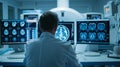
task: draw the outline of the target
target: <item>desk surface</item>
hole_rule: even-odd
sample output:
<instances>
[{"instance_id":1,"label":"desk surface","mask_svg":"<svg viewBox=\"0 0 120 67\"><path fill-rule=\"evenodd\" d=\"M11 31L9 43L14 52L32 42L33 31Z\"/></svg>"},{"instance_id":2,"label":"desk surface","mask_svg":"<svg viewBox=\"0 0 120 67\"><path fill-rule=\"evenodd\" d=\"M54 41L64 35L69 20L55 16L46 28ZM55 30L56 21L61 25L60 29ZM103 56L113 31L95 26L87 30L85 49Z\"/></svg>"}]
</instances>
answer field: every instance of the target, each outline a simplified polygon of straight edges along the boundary
<instances>
[{"instance_id":1,"label":"desk surface","mask_svg":"<svg viewBox=\"0 0 120 67\"><path fill-rule=\"evenodd\" d=\"M108 56L104 54L102 54L99 56L90 57L88 56L84 56L84 54L77 54L77 58L81 64L82 63L84 65L90 65L101 64L105 64L103 65L107 64L111 65L112 64L119 64L120 66L120 59L110 58L106 57ZM7 57L14 56L20 56L24 57L24 52L20 53L10 54L13 52L11 51L8 52L3 55L0 55L0 65L25 65L23 63L23 59L10 59Z\"/></svg>"}]
</instances>

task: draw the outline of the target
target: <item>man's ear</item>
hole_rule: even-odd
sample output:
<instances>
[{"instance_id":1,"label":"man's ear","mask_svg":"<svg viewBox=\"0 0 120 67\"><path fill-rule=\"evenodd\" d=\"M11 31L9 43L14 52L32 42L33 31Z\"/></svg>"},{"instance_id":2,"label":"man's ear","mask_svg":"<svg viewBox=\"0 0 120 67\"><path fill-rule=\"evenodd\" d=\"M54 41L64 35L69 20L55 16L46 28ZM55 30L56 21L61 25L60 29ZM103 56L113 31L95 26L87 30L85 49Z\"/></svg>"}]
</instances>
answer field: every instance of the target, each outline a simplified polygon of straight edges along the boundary
<instances>
[{"instance_id":1,"label":"man's ear","mask_svg":"<svg viewBox=\"0 0 120 67\"><path fill-rule=\"evenodd\" d=\"M52 29L52 33L55 34L57 27L55 27Z\"/></svg>"}]
</instances>

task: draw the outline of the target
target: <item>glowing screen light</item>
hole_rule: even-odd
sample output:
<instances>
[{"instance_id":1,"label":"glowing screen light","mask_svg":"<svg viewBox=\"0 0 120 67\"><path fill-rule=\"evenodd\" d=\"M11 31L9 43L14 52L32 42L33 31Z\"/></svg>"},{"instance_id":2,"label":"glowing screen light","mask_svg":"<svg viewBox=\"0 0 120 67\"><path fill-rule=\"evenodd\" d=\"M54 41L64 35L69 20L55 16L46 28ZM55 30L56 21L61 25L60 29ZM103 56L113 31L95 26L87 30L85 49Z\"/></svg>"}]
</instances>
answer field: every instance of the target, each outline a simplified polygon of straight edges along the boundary
<instances>
[{"instance_id":1,"label":"glowing screen light","mask_svg":"<svg viewBox=\"0 0 120 67\"><path fill-rule=\"evenodd\" d=\"M82 30L87 30L87 24L85 23L81 23L80 28Z\"/></svg>"},{"instance_id":2,"label":"glowing screen light","mask_svg":"<svg viewBox=\"0 0 120 67\"><path fill-rule=\"evenodd\" d=\"M8 22L4 22L4 27L8 27Z\"/></svg>"},{"instance_id":3,"label":"glowing screen light","mask_svg":"<svg viewBox=\"0 0 120 67\"><path fill-rule=\"evenodd\" d=\"M13 35L16 35L17 33L16 29L13 29L12 32Z\"/></svg>"},{"instance_id":4,"label":"glowing screen light","mask_svg":"<svg viewBox=\"0 0 120 67\"><path fill-rule=\"evenodd\" d=\"M104 40L105 38L105 33L101 32L99 33L98 34L98 39L100 40Z\"/></svg>"},{"instance_id":5,"label":"glowing screen light","mask_svg":"<svg viewBox=\"0 0 120 67\"><path fill-rule=\"evenodd\" d=\"M14 37L12 38L13 42L16 42L18 40L16 39L18 38Z\"/></svg>"},{"instance_id":6,"label":"glowing screen light","mask_svg":"<svg viewBox=\"0 0 120 67\"><path fill-rule=\"evenodd\" d=\"M55 35L55 38L59 39L63 41L67 41L67 39L68 39L70 35L70 31L69 30L66 26L62 25L58 25Z\"/></svg>"},{"instance_id":7,"label":"glowing screen light","mask_svg":"<svg viewBox=\"0 0 120 67\"><path fill-rule=\"evenodd\" d=\"M95 40L96 36L96 33L94 32L90 33L89 34L89 39L91 40Z\"/></svg>"},{"instance_id":8,"label":"glowing screen light","mask_svg":"<svg viewBox=\"0 0 120 67\"><path fill-rule=\"evenodd\" d=\"M5 37L4 39L7 43L9 39L8 38L8 37Z\"/></svg>"},{"instance_id":9,"label":"glowing screen light","mask_svg":"<svg viewBox=\"0 0 120 67\"><path fill-rule=\"evenodd\" d=\"M95 30L96 28L96 24L94 23L90 23L89 26L89 30Z\"/></svg>"},{"instance_id":10,"label":"glowing screen light","mask_svg":"<svg viewBox=\"0 0 120 67\"><path fill-rule=\"evenodd\" d=\"M21 42L25 42L25 38L21 38L21 40L20 38Z\"/></svg>"},{"instance_id":11,"label":"glowing screen light","mask_svg":"<svg viewBox=\"0 0 120 67\"><path fill-rule=\"evenodd\" d=\"M25 35L25 30L23 29L21 29L20 32L21 35Z\"/></svg>"},{"instance_id":12,"label":"glowing screen light","mask_svg":"<svg viewBox=\"0 0 120 67\"><path fill-rule=\"evenodd\" d=\"M23 22L20 22L20 26L23 27L25 26L25 22L21 21Z\"/></svg>"},{"instance_id":13,"label":"glowing screen light","mask_svg":"<svg viewBox=\"0 0 120 67\"><path fill-rule=\"evenodd\" d=\"M98 30L102 30L101 31L105 29L105 24L103 23L99 23L98 26Z\"/></svg>"},{"instance_id":14,"label":"glowing screen light","mask_svg":"<svg viewBox=\"0 0 120 67\"><path fill-rule=\"evenodd\" d=\"M0 35L1 35L1 44L3 45L7 45L20 44L26 44L27 39L26 36L27 35L26 32L26 26L27 28L26 21L24 20L12 20L2 19L4 20L0 20L1 24L0 27L1 25L1 31L2 31Z\"/></svg>"},{"instance_id":15,"label":"glowing screen light","mask_svg":"<svg viewBox=\"0 0 120 67\"><path fill-rule=\"evenodd\" d=\"M85 20L77 21L77 25L76 23L77 27L76 29L77 35L77 44L107 44L105 45L109 44L110 40L108 39L110 38L109 35L110 35L109 32L109 20L107 19L101 20L103 19L99 20Z\"/></svg>"},{"instance_id":16,"label":"glowing screen light","mask_svg":"<svg viewBox=\"0 0 120 67\"><path fill-rule=\"evenodd\" d=\"M85 40L87 39L87 33L86 32L82 32L81 34L80 32L80 39Z\"/></svg>"},{"instance_id":17,"label":"glowing screen light","mask_svg":"<svg viewBox=\"0 0 120 67\"><path fill-rule=\"evenodd\" d=\"M15 27L16 27L17 23L18 22L12 22L12 26Z\"/></svg>"},{"instance_id":18,"label":"glowing screen light","mask_svg":"<svg viewBox=\"0 0 120 67\"><path fill-rule=\"evenodd\" d=\"M9 32L6 28L4 31L4 35L8 35L9 33Z\"/></svg>"}]
</instances>

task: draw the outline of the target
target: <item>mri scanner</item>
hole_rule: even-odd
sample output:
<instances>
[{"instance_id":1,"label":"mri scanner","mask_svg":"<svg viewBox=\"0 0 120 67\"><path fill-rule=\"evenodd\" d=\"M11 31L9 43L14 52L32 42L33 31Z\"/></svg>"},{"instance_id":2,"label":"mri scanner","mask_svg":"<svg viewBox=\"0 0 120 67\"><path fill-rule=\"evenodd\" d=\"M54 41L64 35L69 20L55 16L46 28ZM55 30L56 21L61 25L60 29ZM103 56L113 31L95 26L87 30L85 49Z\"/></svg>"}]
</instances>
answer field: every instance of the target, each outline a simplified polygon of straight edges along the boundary
<instances>
[{"instance_id":1,"label":"mri scanner","mask_svg":"<svg viewBox=\"0 0 120 67\"><path fill-rule=\"evenodd\" d=\"M59 8L54 8L49 11L52 11L58 14L59 20L60 21L75 21L79 19L85 19L84 15L75 10L71 8L63 7L57 7Z\"/></svg>"}]
</instances>

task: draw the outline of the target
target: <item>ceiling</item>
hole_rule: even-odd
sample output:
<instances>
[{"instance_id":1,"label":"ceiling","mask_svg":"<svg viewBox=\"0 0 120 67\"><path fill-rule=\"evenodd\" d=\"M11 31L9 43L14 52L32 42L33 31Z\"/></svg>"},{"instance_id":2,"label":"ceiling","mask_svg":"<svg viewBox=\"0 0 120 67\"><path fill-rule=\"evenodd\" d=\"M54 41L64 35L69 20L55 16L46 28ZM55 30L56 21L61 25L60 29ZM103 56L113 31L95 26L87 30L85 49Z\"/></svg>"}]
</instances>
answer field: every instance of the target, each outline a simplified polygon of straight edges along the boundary
<instances>
[{"instance_id":1,"label":"ceiling","mask_svg":"<svg viewBox=\"0 0 120 67\"><path fill-rule=\"evenodd\" d=\"M40 1L38 2L43 1L58 1L56 0L13 0L11 1L21 2L30 1L37 2ZM68 0L71 1L89 1L87 0ZM98 1L96 0L88 0L91 1Z\"/></svg>"},{"instance_id":2,"label":"ceiling","mask_svg":"<svg viewBox=\"0 0 120 67\"><path fill-rule=\"evenodd\" d=\"M19 2L30 1L35 1L33 2L37 1L35 2L40 1L57 1L55 0L11 0L14 1L18 2L17 1Z\"/></svg>"}]
</instances>

